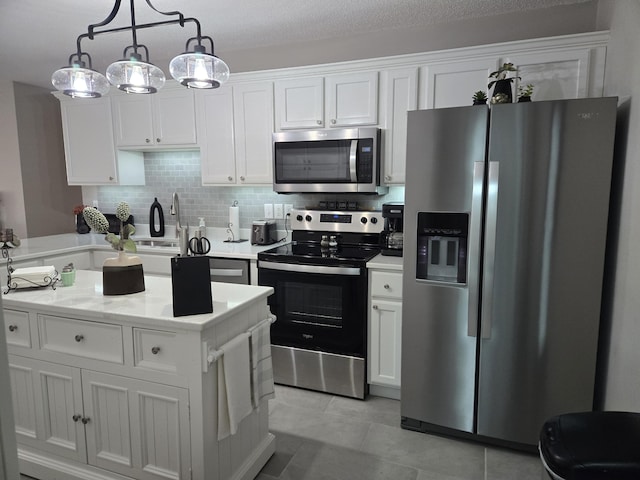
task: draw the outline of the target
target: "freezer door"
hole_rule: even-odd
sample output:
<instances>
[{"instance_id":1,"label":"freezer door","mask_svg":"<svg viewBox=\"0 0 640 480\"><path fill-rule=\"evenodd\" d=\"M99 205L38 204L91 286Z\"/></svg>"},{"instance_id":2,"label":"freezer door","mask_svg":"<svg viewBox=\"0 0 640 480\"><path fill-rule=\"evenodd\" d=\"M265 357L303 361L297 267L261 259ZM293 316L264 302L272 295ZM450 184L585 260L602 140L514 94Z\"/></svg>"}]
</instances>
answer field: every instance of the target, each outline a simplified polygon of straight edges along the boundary
<instances>
[{"instance_id":1,"label":"freezer door","mask_svg":"<svg viewBox=\"0 0 640 480\"><path fill-rule=\"evenodd\" d=\"M405 193L404 228L403 309L401 415L421 425L427 424L468 432L474 429L474 400L475 390L478 302L478 276L481 234L482 196L488 115L487 107L466 107L408 112L407 177ZM440 254L424 253L431 248L440 250ZM419 428L429 430L428 425Z\"/></svg>"},{"instance_id":2,"label":"freezer door","mask_svg":"<svg viewBox=\"0 0 640 480\"><path fill-rule=\"evenodd\" d=\"M490 135L485 247L478 398L478 434L528 445L536 445L541 426L548 417L562 413L592 409L613 148L616 108L616 98L492 105Z\"/></svg>"}]
</instances>

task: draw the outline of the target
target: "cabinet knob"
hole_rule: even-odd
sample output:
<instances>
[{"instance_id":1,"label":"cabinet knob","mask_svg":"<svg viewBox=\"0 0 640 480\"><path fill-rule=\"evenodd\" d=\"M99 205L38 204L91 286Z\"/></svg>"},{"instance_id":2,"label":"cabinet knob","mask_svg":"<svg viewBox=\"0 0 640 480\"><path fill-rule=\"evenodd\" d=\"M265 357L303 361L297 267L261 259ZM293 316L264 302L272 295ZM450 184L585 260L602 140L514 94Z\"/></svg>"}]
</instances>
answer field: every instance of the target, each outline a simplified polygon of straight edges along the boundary
<instances>
[{"instance_id":1,"label":"cabinet knob","mask_svg":"<svg viewBox=\"0 0 640 480\"><path fill-rule=\"evenodd\" d=\"M17 330L18 328L18 326L16 325L9 325L9 327L8 327L10 332L13 332Z\"/></svg>"},{"instance_id":2,"label":"cabinet knob","mask_svg":"<svg viewBox=\"0 0 640 480\"><path fill-rule=\"evenodd\" d=\"M72 418L74 422L78 422L82 417L80 414L76 414L72 416Z\"/></svg>"},{"instance_id":3,"label":"cabinet knob","mask_svg":"<svg viewBox=\"0 0 640 480\"><path fill-rule=\"evenodd\" d=\"M245 181L245 177L244 176L240 176L240 180L243 181Z\"/></svg>"},{"instance_id":4,"label":"cabinet knob","mask_svg":"<svg viewBox=\"0 0 640 480\"><path fill-rule=\"evenodd\" d=\"M161 139L160 138L156 138L156 142L159 143L161 143Z\"/></svg>"},{"instance_id":5,"label":"cabinet knob","mask_svg":"<svg viewBox=\"0 0 640 480\"><path fill-rule=\"evenodd\" d=\"M372 308L376 310L379 308L378 305L373 305Z\"/></svg>"},{"instance_id":6,"label":"cabinet knob","mask_svg":"<svg viewBox=\"0 0 640 480\"><path fill-rule=\"evenodd\" d=\"M388 284L384 284L383 288L387 290L391 289L390 288L390 285Z\"/></svg>"},{"instance_id":7,"label":"cabinet knob","mask_svg":"<svg viewBox=\"0 0 640 480\"><path fill-rule=\"evenodd\" d=\"M231 181L233 181L233 177L232 176L228 176L228 180Z\"/></svg>"},{"instance_id":8,"label":"cabinet knob","mask_svg":"<svg viewBox=\"0 0 640 480\"><path fill-rule=\"evenodd\" d=\"M385 175L385 180L387 181L391 181L391 176L389 175Z\"/></svg>"},{"instance_id":9,"label":"cabinet knob","mask_svg":"<svg viewBox=\"0 0 640 480\"><path fill-rule=\"evenodd\" d=\"M75 341L77 342L81 342L84 338L84 336L80 334L79 334L75 336Z\"/></svg>"},{"instance_id":10,"label":"cabinet knob","mask_svg":"<svg viewBox=\"0 0 640 480\"><path fill-rule=\"evenodd\" d=\"M320 125L322 125L322 120L317 120L317 124Z\"/></svg>"},{"instance_id":11,"label":"cabinet knob","mask_svg":"<svg viewBox=\"0 0 640 480\"><path fill-rule=\"evenodd\" d=\"M157 346L153 346L151 350L152 354L156 355L157 354L159 353L160 349L161 348Z\"/></svg>"},{"instance_id":12,"label":"cabinet knob","mask_svg":"<svg viewBox=\"0 0 640 480\"><path fill-rule=\"evenodd\" d=\"M148 138L146 138L145 141L147 143L151 143L151 140Z\"/></svg>"},{"instance_id":13,"label":"cabinet knob","mask_svg":"<svg viewBox=\"0 0 640 480\"><path fill-rule=\"evenodd\" d=\"M336 124L337 123L335 119L332 119L331 122L331 124Z\"/></svg>"},{"instance_id":14,"label":"cabinet knob","mask_svg":"<svg viewBox=\"0 0 640 480\"><path fill-rule=\"evenodd\" d=\"M113 181L114 179L114 177L113 176L109 176L109 181Z\"/></svg>"},{"instance_id":15,"label":"cabinet knob","mask_svg":"<svg viewBox=\"0 0 640 480\"><path fill-rule=\"evenodd\" d=\"M85 425L90 422L90 418L88 417L82 417L81 422Z\"/></svg>"}]
</instances>

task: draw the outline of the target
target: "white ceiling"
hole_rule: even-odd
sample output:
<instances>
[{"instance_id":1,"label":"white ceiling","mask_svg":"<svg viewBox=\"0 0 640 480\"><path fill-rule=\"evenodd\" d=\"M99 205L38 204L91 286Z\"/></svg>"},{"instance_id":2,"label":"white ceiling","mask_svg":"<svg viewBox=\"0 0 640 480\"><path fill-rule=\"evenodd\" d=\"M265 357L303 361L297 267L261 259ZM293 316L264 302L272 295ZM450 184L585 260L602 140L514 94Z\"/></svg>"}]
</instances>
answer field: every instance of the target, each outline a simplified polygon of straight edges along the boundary
<instances>
[{"instance_id":1,"label":"white ceiling","mask_svg":"<svg viewBox=\"0 0 640 480\"><path fill-rule=\"evenodd\" d=\"M187 17L195 17L201 22L202 34L213 37L217 54L224 59L224 53L267 46L290 45L298 42L355 35L377 30L416 27L464 19L585 2L591 0L153 0L154 7L162 11L180 10ZM0 78L49 87L51 72L68 64L69 55L76 51L76 37L87 32L87 26L103 21L113 8L114 0L0 0ZM195 35L195 25L191 23L182 28L176 25L141 30L138 34L138 43L146 44L150 52L150 61L164 69L172 57L183 52L186 40ZM109 63L121 58L125 46L131 44L131 33L100 34L94 40L84 39L81 47L92 56L94 69L104 72ZM141 0L136 0L136 20L137 24L172 19L154 12ZM129 0L123 0L119 14L107 28L130 25Z\"/></svg>"}]
</instances>

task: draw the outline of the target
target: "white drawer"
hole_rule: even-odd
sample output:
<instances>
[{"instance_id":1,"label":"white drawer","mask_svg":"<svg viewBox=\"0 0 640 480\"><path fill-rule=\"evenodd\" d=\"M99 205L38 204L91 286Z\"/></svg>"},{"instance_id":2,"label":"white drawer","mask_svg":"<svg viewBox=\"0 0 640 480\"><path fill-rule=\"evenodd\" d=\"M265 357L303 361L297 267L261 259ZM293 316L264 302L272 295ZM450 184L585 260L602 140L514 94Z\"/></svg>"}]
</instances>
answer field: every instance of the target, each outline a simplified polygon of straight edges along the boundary
<instances>
[{"instance_id":1,"label":"white drawer","mask_svg":"<svg viewBox=\"0 0 640 480\"><path fill-rule=\"evenodd\" d=\"M134 366L169 372L176 372L176 367L178 355L178 350L175 333L137 328L133 328L134 352Z\"/></svg>"},{"instance_id":2,"label":"white drawer","mask_svg":"<svg viewBox=\"0 0 640 480\"><path fill-rule=\"evenodd\" d=\"M29 348L31 347L31 342L29 318L28 313L24 312L4 309L4 321L6 333L6 340L7 344Z\"/></svg>"},{"instance_id":3,"label":"white drawer","mask_svg":"<svg viewBox=\"0 0 640 480\"><path fill-rule=\"evenodd\" d=\"M394 272L372 271L371 274L371 296L379 296L400 299L402 298L402 272Z\"/></svg>"},{"instance_id":4,"label":"white drawer","mask_svg":"<svg viewBox=\"0 0 640 480\"><path fill-rule=\"evenodd\" d=\"M124 362L122 332L121 326L43 315L38 315L38 324L41 349L49 351L79 356L99 360L122 364Z\"/></svg>"}]
</instances>

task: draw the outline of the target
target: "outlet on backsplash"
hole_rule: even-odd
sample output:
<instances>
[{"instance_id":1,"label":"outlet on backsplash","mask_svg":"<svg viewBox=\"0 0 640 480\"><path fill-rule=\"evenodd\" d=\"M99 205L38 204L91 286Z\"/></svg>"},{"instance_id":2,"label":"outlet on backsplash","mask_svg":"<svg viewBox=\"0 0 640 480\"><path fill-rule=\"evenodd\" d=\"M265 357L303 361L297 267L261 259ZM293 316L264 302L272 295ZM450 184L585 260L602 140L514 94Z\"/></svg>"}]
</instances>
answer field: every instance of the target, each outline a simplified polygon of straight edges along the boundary
<instances>
[{"instance_id":1,"label":"outlet on backsplash","mask_svg":"<svg viewBox=\"0 0 640 480\"><path fill-rule=\"evenodd\" d=\"M264 204L264 218L267 219L272 219L274 218L273 205L274 204Z\"/></svg>"},{"instance_id":2,"label":"outlet on backsplash","mask_svg":"<svg viewBox=\"0 0 640 480\"><path fill-rule=\"evenodd\" d=\"M281 218L282 220L284 216L283 213L283 204L274 204L274 218L280 220Z\"/></svg>"}]
</instances>

